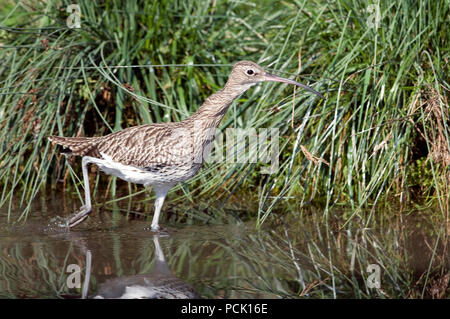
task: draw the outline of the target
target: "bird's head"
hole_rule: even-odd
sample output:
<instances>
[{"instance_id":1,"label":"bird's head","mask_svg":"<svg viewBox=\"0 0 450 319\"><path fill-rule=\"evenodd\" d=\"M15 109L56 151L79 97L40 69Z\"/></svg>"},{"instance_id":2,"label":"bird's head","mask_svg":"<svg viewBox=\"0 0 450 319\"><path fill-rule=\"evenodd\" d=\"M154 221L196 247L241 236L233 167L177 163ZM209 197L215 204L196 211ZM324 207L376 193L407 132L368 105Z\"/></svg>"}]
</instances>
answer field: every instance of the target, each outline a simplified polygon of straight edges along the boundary
<instances>
[{"instance_id":1,"label":"bird's head","mask_svg":"<svg viewBox=\"0 0 450 319\"><path fill-rule=\"evenodd\" d=\"M292 80L284 78L271 74L267 72L261 67L257 64L253 62L249 61L238 61L234 66L228 80L227 85L235 88L244 90L244 91L253 85L263 82L271 81L274 82L281 82L296 85L301 87L317 95L323 99L325 99L323 95L308 86Z\"/></svg>"}]
</instances>

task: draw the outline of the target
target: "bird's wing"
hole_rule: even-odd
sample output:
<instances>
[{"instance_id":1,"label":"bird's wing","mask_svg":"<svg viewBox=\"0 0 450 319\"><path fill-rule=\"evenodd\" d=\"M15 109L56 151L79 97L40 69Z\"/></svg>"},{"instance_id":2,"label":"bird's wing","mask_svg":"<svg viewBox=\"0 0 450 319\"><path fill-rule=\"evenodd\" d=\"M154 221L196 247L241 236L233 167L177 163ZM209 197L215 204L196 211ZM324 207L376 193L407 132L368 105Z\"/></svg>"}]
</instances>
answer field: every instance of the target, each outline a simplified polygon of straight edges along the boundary
<instances>
[{"instance_id":1,"label":"bird's wing","mask_svg":"<svg viewBox=\"0 0 450 319\"><path fill-rule=\"evenodd\" d=\"M145 125L132 127L104 136L98 145L99 152L107 155L112 160L125 165L129 165L150 170L158 170L164 166L181 165L193 160L193 148L191 132L185 128L174 123L154 123L156 124Z\"/></svg>"}]
</instances>

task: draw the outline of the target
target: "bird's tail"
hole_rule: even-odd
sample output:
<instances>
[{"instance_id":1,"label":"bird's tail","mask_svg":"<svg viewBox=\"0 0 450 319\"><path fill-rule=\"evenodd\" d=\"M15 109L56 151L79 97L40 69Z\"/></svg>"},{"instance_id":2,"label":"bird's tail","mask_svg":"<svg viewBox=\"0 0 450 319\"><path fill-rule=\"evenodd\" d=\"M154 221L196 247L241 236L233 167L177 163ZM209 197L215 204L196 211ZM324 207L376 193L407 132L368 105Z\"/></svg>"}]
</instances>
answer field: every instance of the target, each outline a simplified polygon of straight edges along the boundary
<instances>
[{"instance_id":1,"label":"bird's tail","mask_svg":"<svg viewBox=\"0 0 450 319\"><path fill-rule=\"evenodd\" d=\"M85 156L93 156L97 157L98 150L97 152L98 137L69 137L53 136L49 136L48 139L53 143L63 146L66 149L62 151L72 155Z\"/></svg>"}]
</instances>

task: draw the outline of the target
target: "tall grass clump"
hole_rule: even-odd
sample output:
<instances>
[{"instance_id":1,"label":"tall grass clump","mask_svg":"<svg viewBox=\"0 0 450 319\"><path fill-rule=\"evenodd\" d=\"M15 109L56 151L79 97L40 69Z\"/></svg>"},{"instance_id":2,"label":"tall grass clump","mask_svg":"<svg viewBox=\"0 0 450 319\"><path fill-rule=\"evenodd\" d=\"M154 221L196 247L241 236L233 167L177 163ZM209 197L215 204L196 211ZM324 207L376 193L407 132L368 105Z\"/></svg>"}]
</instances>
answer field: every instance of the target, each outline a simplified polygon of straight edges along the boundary
<instances>
[{"instance_id":1,"label":"tall grass clump","mask_svg":"<svg viewBox=\"0 0 450 319\"><path fill-rule=\"evenodd\" d=\"M40 191L47 192L60 181L63 189L79 186L77 162L71 163L56 152L47 139L48 135L81 136L103 135L133 125L163 121L179 121L193 113L206 97L224 85L232 63L242 59L253 60L272 72L308 83L326 95L327 101L321 101L303 92L277 84L266 84L251 90L232 106L220 128L279 128L279 169L273 174L261 175L261 163L209 163L188 187L180 185L177 200L191 199L195 196L224 202L238 192L248 194L258 205L258 222L262 223L274 209L292 201L301 206L318 205L330 208L336 205L350 206L356 213L371 205L430 201L438 205L443 216L449 217L450 152L449 113L448 107L450 43L448 30L450 11L448 1L422 1L380 2L346 0L331 2L321 0L284 2L260 1L241 2L231 1L106 1L77 1L81 11L81 29L69 29L65 23L70 14L65 9L74 1L8 2L0 11L0 135L0 205L13 205L13 196L24 207L22 217L28 214L30 201ZM108 181L109 195L115 198L115 179ZM95 186L101 185L103 177L97 175Z\"/></svg>"}]
</instances>

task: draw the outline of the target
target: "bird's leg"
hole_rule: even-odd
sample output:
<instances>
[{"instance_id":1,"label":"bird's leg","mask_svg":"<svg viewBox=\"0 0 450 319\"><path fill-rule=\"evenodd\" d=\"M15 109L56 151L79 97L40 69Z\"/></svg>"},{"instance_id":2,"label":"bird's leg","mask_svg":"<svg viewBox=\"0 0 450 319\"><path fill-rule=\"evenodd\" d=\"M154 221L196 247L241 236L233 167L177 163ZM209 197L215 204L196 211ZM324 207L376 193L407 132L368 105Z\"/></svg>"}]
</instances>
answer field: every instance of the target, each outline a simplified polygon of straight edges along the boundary
<instances>
[{"instance_id":1,"label":"bird's leg","mask_svg":"<svg viewBox=\"0 0 450 319\"><path fill-rule=\"evenodd\" d=\"M93 158L86 156L82 158L82 168L83 178L85 193L85 205L81 207L79 211L75 215L69 219L69 227L73 227L79 224L87 218L90 213L92 209L91 202L90 190L88 170L88 164L93 162Z\"/></svg>"},{"instance_id":2,"label":"bird's leg","mask_svg":"<svg viewBox=\"0 0 450 319\"><path fill-rule=\"evenodd\" d=\"M159 219L161 211L164 201L169 189L164 187L160 188L155 188L156 197L155 204L155 211L152 222L151 227L152 231L158 231L160 228L159 223Z\"/></svg>"}]
</instances>

